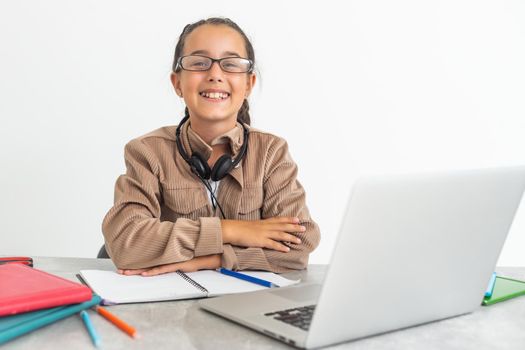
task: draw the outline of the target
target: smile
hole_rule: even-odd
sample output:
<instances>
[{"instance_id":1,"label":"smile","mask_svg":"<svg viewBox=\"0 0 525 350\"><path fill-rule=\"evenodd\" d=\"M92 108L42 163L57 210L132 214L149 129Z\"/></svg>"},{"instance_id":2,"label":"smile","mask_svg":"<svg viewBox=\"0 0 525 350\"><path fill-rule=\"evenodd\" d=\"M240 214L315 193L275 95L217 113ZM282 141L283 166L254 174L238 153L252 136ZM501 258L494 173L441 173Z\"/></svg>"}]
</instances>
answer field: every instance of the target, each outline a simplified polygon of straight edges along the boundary
<instances>
[{"instance_id":1,"label":"smile","mask_svg":"<svg viewBox=\"0 0 525 350\"><path fill-rule=\"evenodd\" d=\"M199 93L200 96L210 99L218 100L222 100L227 99L230 95L229 93L225 92L204 92L206 91Z\"/></svg>"}]
</instances>

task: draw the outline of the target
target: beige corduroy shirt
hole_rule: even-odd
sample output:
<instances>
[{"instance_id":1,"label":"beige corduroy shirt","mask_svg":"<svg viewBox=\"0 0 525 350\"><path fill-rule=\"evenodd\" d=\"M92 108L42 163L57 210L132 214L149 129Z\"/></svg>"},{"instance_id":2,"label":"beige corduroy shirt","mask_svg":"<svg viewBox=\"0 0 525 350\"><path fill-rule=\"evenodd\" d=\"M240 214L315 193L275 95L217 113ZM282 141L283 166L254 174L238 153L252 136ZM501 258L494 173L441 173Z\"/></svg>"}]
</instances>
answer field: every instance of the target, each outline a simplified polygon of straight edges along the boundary
<instances>
[{"instance_id":1,"label":"beige corduroy shirt","mask_svg":"<svg viewBox=\"0 0 525 350\"><path fill-rule=\"evenodd\" d=\"M318 245L320 238L319 228L311 218L305 203L305 191L297 179L297 166L289 155L287 143L282 138L251 128L247 153L241 163L220 181L217 197L227 219L240 220L257 220L279 216L298 217L307 231L293 234L301 239L302 244L289 244L290 251L286 253L264 248L240 247L223 243L219 211L213 209L204 185L191 171L189 166L178 152L175 140L176 126L167 126L130 141L125 148L126 173L118 178L115 187L114 205L105 216L102 225L107 251L118 268L132 269L149 267L188 260L196 257L214 254L222 254L222 266L231 269L256 269L279 272L306 268L308 255ZM199 151L208 160L212 150L191 128L190 123L184 123L181 132L181 139L186 152ZM233 156L237 156L243 141L243 128L238 123L235 128L213 140L211 145L229 143Z\"/></svg>"}]
</instances>

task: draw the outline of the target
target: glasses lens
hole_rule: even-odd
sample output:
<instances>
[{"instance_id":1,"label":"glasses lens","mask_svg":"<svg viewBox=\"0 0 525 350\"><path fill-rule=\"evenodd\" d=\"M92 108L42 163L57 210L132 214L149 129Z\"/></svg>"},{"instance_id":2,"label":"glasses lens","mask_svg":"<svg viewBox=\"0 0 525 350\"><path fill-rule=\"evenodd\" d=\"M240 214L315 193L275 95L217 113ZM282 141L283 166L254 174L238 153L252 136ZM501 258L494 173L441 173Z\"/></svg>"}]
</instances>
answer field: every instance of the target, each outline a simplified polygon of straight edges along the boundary
<instances>
[{"instance_id":1,"label":"glasses lens","mask_svg":"<svg viewBox=\"0 0 525 350\"><path fill-rule=\"evenodd\" d=\"M237 57L233 57L231 58L225 58L220 61L221 67L224 71L228 72L239 73L244 73L249 71L252 65L250 60L242 58Z\"/></svg>"},{"instance_id":2,"label":"glasses lens","mask_svg":"<svg viewBox=\"0 0 525 350\"><path fill-rule=\"evenodd\" d=\"M211 65L212 62L210 58L205 57L201 56L184 56L181 60L181 65L183 69L193 71L204 71L209 69Z\"/></svg>"}]
</instances>

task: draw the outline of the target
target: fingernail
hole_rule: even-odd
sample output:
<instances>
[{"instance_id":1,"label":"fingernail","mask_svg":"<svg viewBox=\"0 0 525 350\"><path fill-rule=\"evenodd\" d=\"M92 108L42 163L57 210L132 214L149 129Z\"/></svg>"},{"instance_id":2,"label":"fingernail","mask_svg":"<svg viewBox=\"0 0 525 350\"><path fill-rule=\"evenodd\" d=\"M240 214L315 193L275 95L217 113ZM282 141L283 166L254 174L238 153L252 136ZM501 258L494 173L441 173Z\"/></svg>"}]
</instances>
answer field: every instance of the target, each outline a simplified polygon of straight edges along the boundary
<instances>
[{"instance_id":1,"label":"fingernail","mask_svg":"<svg viewBox=\"0 0 525 350\"><path fill-rule=\"evenodd\" d=\"M301 226L301 231L306 231L306 227L305 226Z\"/></svg>"},{"instance_id":2,"label":"fingernail","mask_svg":"<svg viewBox=\"0 0 525 350\"><path fill-rule=\"evenodd\" d=\"M293 223L299 223L300 219L299 221L299 218L295 217L293 221L295 222Z\"/></svg>"},{"instance_id":3,"label":"fingernail","mask_svg":"<svg viewBox=\"0 0 525 350\"><path fill-rule=\"evenodd\" d=\"M296 243L299 244L301 243L301 240L299 239L297 239Z\"/></svg>"},{"instance_id":4,"label":"fingernail","mask_svg":"<svg viewBox=\"0 0 525 350\"><path fill-rule=\"evenodd\" d=\"M289 252L290 250L290 248L288 247L286 247L286 251Z\"/></svg>"}]
</instances>

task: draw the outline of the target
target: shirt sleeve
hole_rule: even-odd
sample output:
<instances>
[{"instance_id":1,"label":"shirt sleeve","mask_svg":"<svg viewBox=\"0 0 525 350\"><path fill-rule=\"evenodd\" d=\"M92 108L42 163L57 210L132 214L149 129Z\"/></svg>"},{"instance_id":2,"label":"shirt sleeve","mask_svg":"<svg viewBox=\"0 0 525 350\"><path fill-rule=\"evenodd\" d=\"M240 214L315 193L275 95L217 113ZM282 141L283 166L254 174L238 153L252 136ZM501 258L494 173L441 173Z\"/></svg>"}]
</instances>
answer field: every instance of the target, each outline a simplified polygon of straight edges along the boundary
<instances>
[{"instance_id":1,"label":"shirt sleeve","mask_svg":"<svg viewBox=\"0 0 525 350\"><path fill-rule=\"evenodd\" d=\"M309 254L318 246L320 239L320 233L318 225L313 221L306 205L305 191L297 179L298 168L288 152L288 146L285 140L279 138L270 146L266 160L265 175L263 182L264 198L261 216L263 219L279 216L299 217L301 225L307 227L305 232L291 233L301 239L301 244L289 243L290 251L286 253L264 248L246 248L224 244L222 259L222 266L231 269L239 270L254 269L270 271L279 273L307 268Z\"/></svg>"},{"instance_id":2,"label":"shirt sleeve","mask_svg":"<svg viewBox=\"0 0 525 350\"><path fill-rule=\"evenodd\" d=\"M162 200L159 181L159 163L157 158L147 145L139 138L128 143L125 148L126 173L118 178L115 187L115 194L114 205L105 216L102 224L102 228L108 253L118 268L131 269L144 268L189 260L195 257L213 254L221 254L223 250L222 233L220 219L215 217L202 217L197 220L180 218L173 222L160 220L161 210L160 204Z\"/></svg>"}]
</instances>

